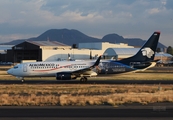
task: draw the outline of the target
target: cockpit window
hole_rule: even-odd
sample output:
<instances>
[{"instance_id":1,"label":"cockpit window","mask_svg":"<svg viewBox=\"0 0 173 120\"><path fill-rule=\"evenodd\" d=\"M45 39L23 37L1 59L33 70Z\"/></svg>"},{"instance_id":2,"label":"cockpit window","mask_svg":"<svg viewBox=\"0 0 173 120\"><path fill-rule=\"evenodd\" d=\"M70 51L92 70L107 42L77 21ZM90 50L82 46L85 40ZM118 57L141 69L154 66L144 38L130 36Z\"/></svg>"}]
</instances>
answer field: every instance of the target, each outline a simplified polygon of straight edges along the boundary
<instances>
[{"instance_id":1,"label":"cockpit window","mask_svg":"<svg viewBox=\"0 0 173 120\"><path fill-rule=\"evenodd\" d=\"M17 69L18 67L19 66L14 66L14 69Z\"/></svg>"}]
</instances>

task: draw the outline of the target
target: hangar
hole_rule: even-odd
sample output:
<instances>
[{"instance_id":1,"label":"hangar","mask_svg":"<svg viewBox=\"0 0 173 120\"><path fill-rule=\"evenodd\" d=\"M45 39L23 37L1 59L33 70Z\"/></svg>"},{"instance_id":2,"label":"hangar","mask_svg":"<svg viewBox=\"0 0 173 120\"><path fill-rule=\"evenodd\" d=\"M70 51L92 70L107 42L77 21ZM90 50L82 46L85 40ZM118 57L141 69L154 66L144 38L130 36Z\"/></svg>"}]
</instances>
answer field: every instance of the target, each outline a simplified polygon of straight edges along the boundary
<instances>
[{"instance_id":1,"label":"hangar","mask_svg":"<svg viewBox=\"0 0 173 120\"><path fill-rule=\"evenodd\" d=\"M105 59L108 59L115 58L113 59L118 60L132 56L138 52L140 48L110 48L106 49L103 55L104 55ZM173 58L173 56L167 53L161 52L157 53L156 51L155 55L155 59L160 59L161 62L165 63L172 60Z\"/></svg>"},{"instance_id":2,"label":"hangar","mask_svg":"<svg viewBox=\"0 0 173 120\"><path fill-rule=\"evenodd\" d=\"M135 54L139 49L140 48L109 48L107 49L106 49L103 55L104 55L105 59L109 59L114 58L116 60L117 60L129 57Z\"/></svg>"},{"instance_id":3,"label":"hangar","mask_svg":"<svg viewBox=\"0 0 173 120\"><path fill-rule=\"evenodd\" d=\"M12 47L12 49L8 50L7 49L7 54L8 60L13 62L14 63L18 63L22 61L20 60L31 60L42 61L44 59L44 55L43 50L52 49L52 50L63 49L70 48L70 46L68 46L62 43L60 43L56 41L26 41L24 42L19 44Z\"/></svg>"},{"instance_id":4,"label":"hangar","mask_svg":"<svg viewBox=\"0 0 173 120\"><path fill-rule=\"evenodd\" d=\"M0 45L0 63L1 61L0 65L1 63L10 62L8 58L7 57L7 50L9 49L13 49L11 48L15 45Z\"/></svg>"}]
</instances>

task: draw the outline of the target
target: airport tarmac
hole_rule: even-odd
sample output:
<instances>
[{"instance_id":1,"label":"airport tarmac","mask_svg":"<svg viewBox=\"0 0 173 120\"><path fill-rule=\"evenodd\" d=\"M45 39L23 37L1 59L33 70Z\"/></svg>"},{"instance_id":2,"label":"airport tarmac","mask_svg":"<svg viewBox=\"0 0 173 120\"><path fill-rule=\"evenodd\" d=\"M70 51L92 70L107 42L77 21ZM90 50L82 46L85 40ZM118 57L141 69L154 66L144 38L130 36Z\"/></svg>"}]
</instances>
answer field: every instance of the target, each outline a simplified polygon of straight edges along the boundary
<instances>
[{"instance_id":1,"label":"airport tarmac","mask_svg":"<svg viewBox=\"0 0 173 120\"><path fill-rule=\"evenodd\" d=\"M64 81L50 80L25 80L25 82L21 82L20 80L0 80L0 84L82 84L80 85L85 84L173 84L173 80L116 80L118 79L114 80L93 80L92 79L88 80L86 83L82 83L78 80L71 80L67 81L69 80L66 81L62 80Z\"/></svg>"},{"instance_id":2,"label":"airport tarmac","mask_svg":"<svg viewBox=\"0 0 173 120\"><path fill-rule=\"evenodd\" d=\"M0 109L0 118L8 119L12 118L14 120L14 119L25 118L31 118L35 119L39 118L56 119L54 118L68 119L72 120L77 118L81 120L86 120L87 118L98 119L100 118L100 120L104 119L109 120L117 118L121 119L134 118L138 118L150 120L150 119L153 120L153 118L160 118L157 120L165 119L165 116L167 120L172 118L173 120L173 104L165 104L159 103L157 104L152 104L143 106L139 105L123 105L118 107L106 106L72 106L74 107L68 106L47 106L41 107L31 106L27 107L13 106L1 106Z\"/></svg>"}]
</instances>

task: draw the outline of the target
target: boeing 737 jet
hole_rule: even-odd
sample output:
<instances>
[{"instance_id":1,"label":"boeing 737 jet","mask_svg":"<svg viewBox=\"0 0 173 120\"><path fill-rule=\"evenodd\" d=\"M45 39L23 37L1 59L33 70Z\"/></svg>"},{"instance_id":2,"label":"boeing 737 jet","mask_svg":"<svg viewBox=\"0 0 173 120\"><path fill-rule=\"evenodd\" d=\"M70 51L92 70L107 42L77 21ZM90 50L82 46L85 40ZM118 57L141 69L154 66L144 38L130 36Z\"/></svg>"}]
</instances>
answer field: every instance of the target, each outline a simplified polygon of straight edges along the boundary
<instances>
[{"instance_id":1,"label":"boeing 737 jet","mask_svg":"<svg viewBox=\"0 0 173 120\"><path fill-rule=\"evenodd\" d=\"M145 70L149 68L154 66L156 64L156 60L154 60L156 50L160 34L160 32L154 32L151 36L141 48L134 56L117 61L113 60L100 60L101 56L95 61L65 61L45 62L38 62L22 63L15 66L7 71L7 73L17 77L17 78L21 78L22 81L24 81L24 77L56 77L57 80L70 80L78 78L80 78L80 81L85 82L87 81L87 77L90 77L100 75L112 75L112 74L128 72Z\"/></svg>"}]
</instances>

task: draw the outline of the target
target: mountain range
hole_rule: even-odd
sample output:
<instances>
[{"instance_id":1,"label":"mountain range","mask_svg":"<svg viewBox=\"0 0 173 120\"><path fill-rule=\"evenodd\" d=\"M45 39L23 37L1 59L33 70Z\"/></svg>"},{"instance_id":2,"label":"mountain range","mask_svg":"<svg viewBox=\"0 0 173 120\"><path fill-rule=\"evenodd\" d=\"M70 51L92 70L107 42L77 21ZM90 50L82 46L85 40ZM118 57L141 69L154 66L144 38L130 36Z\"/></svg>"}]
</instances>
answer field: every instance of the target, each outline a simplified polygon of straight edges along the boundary
<instances>
[{"instance_id":1,"label":"mountain range","mask_svg":"<svg viewBox=\"0 0 173 120\"><path fill-rule=\"evenodd\" d=\"M65 44L71 46L74 44L78 45L78 43L95 42L102 42L119 43L123 43L127 44L131 46L135 46L140 47L144 44L146 40L143 40L139 38L123 38L123 37L119 35L114 33L112 34L108 34L106 35L101 39L96 38L88 36L81 32L77 30L73 29L69 30L70 29L50 29L45 32L37 37L35 37L27 39L14 40L10 42L6 43L4 43L2 44L15 45L21 43L27 40L28 41L46 41L48 40L53 41L57 41ZM166 46L160 43L158 43L158 47L161 48L165 48Z\"/></svg>"}]
</instances>

